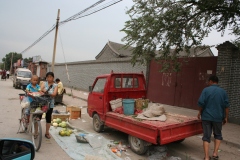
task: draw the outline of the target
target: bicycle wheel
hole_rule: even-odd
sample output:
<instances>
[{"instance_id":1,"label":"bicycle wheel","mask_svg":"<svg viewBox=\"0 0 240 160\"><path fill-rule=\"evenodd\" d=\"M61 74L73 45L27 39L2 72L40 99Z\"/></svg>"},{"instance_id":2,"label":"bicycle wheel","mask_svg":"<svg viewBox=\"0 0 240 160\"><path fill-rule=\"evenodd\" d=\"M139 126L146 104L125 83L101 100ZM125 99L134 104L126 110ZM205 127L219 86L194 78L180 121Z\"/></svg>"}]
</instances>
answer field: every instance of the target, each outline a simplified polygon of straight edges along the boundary
<instances>
[{"instance_id":1,"label":"bicycle wheel","mask_svg":"<svg viewBox=\"0 0 240 160\"><path fill-rule=\"evenodd\" d=\"M24 109L22 109L21 117L20 122L20 132L26 132L27 130L28 125L29 121L28 123L28 118L24 113Z\"/></svg>"},{"instance_id":2,"label":"bicycle wheel","mask_svg":"<svg viewBox=\"0 0 240 160\"><path fill-rule=\"evenodd\" d=\"M35 151L38 151L40 149L42 140L42 129L41 124L39 120L33 120L32 123L31 131L32 137L32 141L34 145L35 149Z\"/></svg>"}]
</instances>

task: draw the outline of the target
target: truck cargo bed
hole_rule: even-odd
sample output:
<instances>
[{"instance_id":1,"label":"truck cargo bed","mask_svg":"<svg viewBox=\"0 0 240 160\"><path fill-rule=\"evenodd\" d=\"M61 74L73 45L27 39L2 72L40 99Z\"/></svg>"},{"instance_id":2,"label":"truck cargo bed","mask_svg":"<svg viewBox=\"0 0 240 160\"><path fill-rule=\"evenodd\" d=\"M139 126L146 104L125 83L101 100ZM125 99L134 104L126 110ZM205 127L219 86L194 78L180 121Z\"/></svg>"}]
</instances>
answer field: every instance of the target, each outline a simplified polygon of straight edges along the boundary
<instances>
[{"instance_id":1,"label":"truck cargo bed","mask_svg":"<svg viewBox=\"0 0 240 160\"><path fill-rule=\"evenodd\" d=\"M114 128L121 131L149 142L155 144L161 144L161 145L165 144L184 139L185 138L202 133L202 128L201 121L199 120L195 117L186 116L177 114L166 113L167 119L165 122L144 120L134 118L134 116L127 116L123 114L120 114L112 112L107 112L105 121L105 125L110 126L108 127Z\"/></svg>"}]
</instances>

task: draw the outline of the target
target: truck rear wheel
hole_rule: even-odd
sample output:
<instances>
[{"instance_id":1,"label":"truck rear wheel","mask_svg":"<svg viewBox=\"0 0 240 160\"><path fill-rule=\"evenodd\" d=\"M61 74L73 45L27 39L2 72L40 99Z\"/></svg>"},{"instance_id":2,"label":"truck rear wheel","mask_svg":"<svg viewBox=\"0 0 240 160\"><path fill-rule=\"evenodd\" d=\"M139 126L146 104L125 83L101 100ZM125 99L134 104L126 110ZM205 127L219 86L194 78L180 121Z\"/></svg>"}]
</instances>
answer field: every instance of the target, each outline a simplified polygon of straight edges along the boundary
<instances>
[{"instance_id":1,"label":"truck rear wheel","mask_svg":"<svg viewBox=\"0 0 240 160\"><path fill-rule=\"evenodd\" d=\"M96 132L101 132L103 130L104 126L99 117L98 114L94 114L93 119L93 127Z\"/></svg>"},{"instance_id":2,"label":"truck rear wheel","mask_svg":"<svg viewBox=\"0 0 240 160\"><path fill-rule=\"evenodd\" d=\"M146 153L147 149L148 151L149 145L147 145L148 143L143 140L133 136L129 135L128 136L128 140L131 148L133 152L134 152L140 155Z\"/></svg>"}]
</instances>

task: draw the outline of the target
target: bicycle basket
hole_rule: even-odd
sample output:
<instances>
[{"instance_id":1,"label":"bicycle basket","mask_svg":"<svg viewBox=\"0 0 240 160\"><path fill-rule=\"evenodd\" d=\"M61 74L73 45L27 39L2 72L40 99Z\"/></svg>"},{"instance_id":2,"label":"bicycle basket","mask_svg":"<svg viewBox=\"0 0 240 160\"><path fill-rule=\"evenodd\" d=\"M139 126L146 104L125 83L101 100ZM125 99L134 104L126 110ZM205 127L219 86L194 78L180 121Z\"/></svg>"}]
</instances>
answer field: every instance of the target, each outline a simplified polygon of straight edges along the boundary
<instances>
[{"instance_id":1,"label":"bicycle basket","mask_svg":"<svg viewBox=\"0 0 240 160\"><path fill-rule=\"evenodd\" d=\"M40 113L47 112L49 108L51 101L50 103L51 99L50 96L44 96L46 95L39 97L34 97L32 102L30 104L30 112L35 112L35 113L39 112Z\"/></svg>"}]
</instances>

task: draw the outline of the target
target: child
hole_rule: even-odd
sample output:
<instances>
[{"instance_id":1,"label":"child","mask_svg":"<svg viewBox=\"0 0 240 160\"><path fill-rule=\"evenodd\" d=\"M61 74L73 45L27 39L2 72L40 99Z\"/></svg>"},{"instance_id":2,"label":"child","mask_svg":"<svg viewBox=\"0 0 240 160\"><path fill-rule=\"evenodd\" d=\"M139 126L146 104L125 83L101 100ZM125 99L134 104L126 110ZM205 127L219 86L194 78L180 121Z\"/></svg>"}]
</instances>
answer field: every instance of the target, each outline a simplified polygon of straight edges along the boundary
<instances>
[{"instance_id":1,"label":"child","mask_svg":"<svg viewBox=\"0 0 240 160\"><path fill-rule=\"evenodd\" d=\"M27 85L26 90L27 93L30 94L33 92L40 92L41 88L40 87L37 83L38 83L38 76L37 75L33 75L31 78L31 83ZM29 115L30 112L28 107L26 110L25 108L25 114ZM30 104L32 101L33 101L31 97L29 97Z\"/></svg>"}]
</instances>

